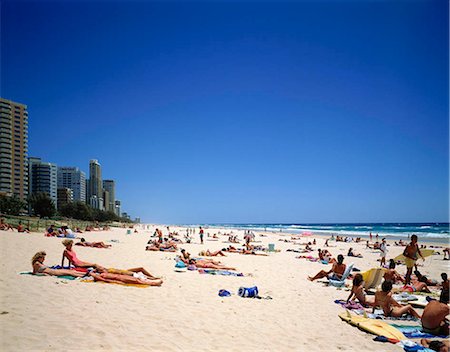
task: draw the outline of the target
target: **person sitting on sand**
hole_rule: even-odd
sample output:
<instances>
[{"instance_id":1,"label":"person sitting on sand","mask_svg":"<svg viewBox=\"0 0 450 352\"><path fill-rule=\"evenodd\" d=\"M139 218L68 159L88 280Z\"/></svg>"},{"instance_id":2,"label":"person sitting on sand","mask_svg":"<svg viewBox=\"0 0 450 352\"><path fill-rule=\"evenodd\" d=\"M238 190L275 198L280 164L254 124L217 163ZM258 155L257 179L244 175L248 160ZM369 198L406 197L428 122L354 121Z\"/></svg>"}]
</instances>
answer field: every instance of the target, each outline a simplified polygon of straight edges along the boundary
<instances>
[{"instance_id":1,"label":"person sitting on sand","mask_svg":"<svg viewBox=\"0 0 450 352\"><path fill-rule=\"evenodd\" d=\"M353 285L349 296L347 300L347 304L353 297L357 299L358 299L359 303L365 307L372 306L373 306L373 300L368 300L366 297L364 290L364 283L362 275L358 273L354 276L353 281Z\"/></svg>"},{"instance_id":2,"label":"person sitting on sand","mask_svg":"<svg viewBox=\"0 0 450 352\"><path fill-rule=\"evenodd\" d=\"M425 347L431 350L439 352L449 352L450 346L450 340L441 340L443 341L437 340L424 339L426 338L420 340L420 344Z\"/></svg>"},{"instance_id":3,"label":"person sitting on sand","mask_svg":"<svg viewBox=\"0 0 450 352\"><path fill-rule=\"evenodd\" d=\"M30 230L29 229L24 227L20 221L17 228L17 229L19 233L30 233Z\"/></svg>"},{"instance_id":4,"label":"person sitting on sand","mask_svg":"<svg viewBox=\"0 0 450 352\"><path fill-rule=\"evenodd\" d=\"M447 304L448 304L448 296L446 301L442 295L439 301L433 300L428 303L424 309L421 320L423 331L431 334L439 336L439 335L448 336L449 334L449 324L447 320L446 321L446 316L450 314L450 309Z\"/></svg>"},{"instance_id":5,"label":"person sitting on sand","mask_svg":"<svg viewBox=\"0 0 450 352\"><path fill-rule=\"evenodd\" d=\"M63 253L61 266L64 266L64 262L66 257L68 260L70 265L72 265L76 267L82 267L84 268L93 267L100 270L105 271L104 267L94 263L85 262L78 259L72 247L73 245L73 240L66 239L62 241L62 243L65 247L65 249Z\"/></svg>"},{"instance_id":6,"label":"person sitting on sand","mask_svg":"<svg viewBox=\"0 0 450 352\"><path fill-rule=\"evenodd\" d=\"M80 242L75 243L75 245L87 247L104 248L108 248L112 246L110 245L108 245L103 242L88 242L83 238L81 238Z\"/></svg>"},{"instance_id":7,"label":"person sitting on sand","mask_svg":"<svg viewBox=\"0 0 450 352\"><path fill-rule=\"evenodd\" d=\"M221 250L212 252L208 249L205 251L203 251L199 252L199 256L226 256Z\"/></svg>"},{"instance_id":8,"label":"person sitting on sand","mask_svg":"<svg viewBox=\"0 0 450 352\"><path fill-rule=\"evenodd\" d=\"M374 311L377 306L381 307L386 317L400 317L404 314L410 314L417 318L420 318L420 315L413 309L411 305L401 306L396 300L392 298L392 281L384 281L382 284L382 290L375 293Z\"/></svg>"},{"instance_id":9,"label":"person sitting on sand","mask_svg":"<svg viewBox=\"0 0 450 352\"><path fill-rule=\"evenodd\" d=\"M228 267L222 264L203 260L204 259L191 259L189 262L190 265L193 265L199 268L206 268L222 270L236 270L236 269L232 267Z\"/></svg>"},{"instance_id":10,"label":"person sitting on sand","mask_svg":"<svg viewBox=\"0 0 450 352\"><path fill-rule=\"evenodd\" d=\"M329 279L337 280L341 280L343 274L346 268L346 264L343 264L344 259L343 255L339 254L337 258L337 262L334 262L330 271L326 272L327 271L322 270L313 277L308 276L308 280L312 281L326 277Z\"/></svg>"},{"instance_id":11,"label":"person sitting on sand","mask_svg":"<svg viewBox=\"0 0 450 352\"><path fill-rule=\"evenodd\" d=\"M58 230L57 232L54 228L55 225L52 224L47 230L47 231L45 235L46 236L50 237L53 236L57 236L59 235Z\"/></svg>"},{"instance_id":12,"label":"person sitting on sand","mask_svg":"<svg viewBox=\"0 0 450 352\"><path fill-rule=\"evenodd\" d=\"M98 273L91 272L90 275L95 281L100 281L109 283L130 284L135 284L153 286L161 286L163 282L161 279L154 280L143 278L126 275L120 274L115 274L106 272Z\"/></svg>"},{"instance_id":13,"label":"person sitting on sand","mask_svg":"<svg viewBox=\"0 0 450 352\"><path fill-rule=\"evenodd\" d=\"M394 283L400 281L403 283L405 283L405 281L403 277L395 270L396 265L394 260L392 259L390 259L389 264L389 269L386 270L383 277L385 281L391 281Z\"/></svg>"},{"instance_id":14,"label":"person sitting on sand","mask_svg":"<svg viewBox=\"0 0 450 352\"><path fill-rule=\"evenodd\" d=\"M355 253L353 252L353 248L350 247L348 251L347 256L354 257L362 258L363 256L359 253Z\"/></svg>"},{"instance_id":15,"label":"person sitting on sand","mask_svg":"<svg viewBox=\"0 0 450 352\"><path fill-rule=\"evenodd\" d=\"M10 224L6 223L4 218L0 218L0 230L4 230L5 231L10 230L14 231L14 229Z\"/></svg>"},{"instance_id":16,"label":"person sitting on sand","mask_svg":"<svg viewBox=\"0 0 450 352\"><path fill-rule=\"evenodd\" d=\"M47 275L52 276L65 276L82 277L86 274L75 270L63 269L52 269L44 264L46 253L45 251L40 251L33 256L31 261L33 269L33 274Z\"/></svg>"}]
</instances>

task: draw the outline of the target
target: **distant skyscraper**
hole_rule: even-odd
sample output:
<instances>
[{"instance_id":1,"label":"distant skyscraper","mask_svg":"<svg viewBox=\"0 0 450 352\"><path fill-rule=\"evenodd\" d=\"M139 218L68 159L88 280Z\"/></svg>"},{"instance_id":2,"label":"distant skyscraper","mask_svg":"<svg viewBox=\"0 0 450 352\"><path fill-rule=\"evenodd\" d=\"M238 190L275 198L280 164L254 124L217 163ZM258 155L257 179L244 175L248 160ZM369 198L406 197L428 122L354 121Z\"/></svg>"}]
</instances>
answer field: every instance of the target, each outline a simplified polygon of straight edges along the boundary
<instances>
[{"instance_id":1,"label":"distant skyscraper","mask_svg":"<svg viewBox=\"0 0 450 352\"><path fill-rule=\"evenodd\" d=\"M57 168L56 164L51 163L47 162L43 162L40 158L31 157L28 159L29 173L29 194L46 193L54 202L56 208L57 206Z\"/></svg>"},{"instance_id":2,"label":"distant skyscraper","mask_svg":"<svg viewBox=\"0 0 450 352\"><path fill-rule=\"evenodd\" d=\"M93 208L98 209L104 209L103 202L103 192L101 170L101 166L96 159L90 160L89 171L89 203Z\"/></svg>"},{"instance_id":3,"label":"distant skyscraper","mask_svg":"<svg viewBox=\"0 0 450 352\"><path fill-rule=\"evenodd\" d=\"M58 167L58 188L69 188L73 190L73 201L79 201L86 202L86 174L77 167Z\"/></svg>"},{"instance_id":4,"label":"distant skyscraper","mask_svg":"<svg viewBox=\"0 0 450 352\"><path fill-rule=\"evenodd\" d=\"M121 215L121 201L119 200L115 200L115 214L120 217Z\"/></svg>"},{"instance_id":5,"label":"distant skyscraper","mask_svg":"<svg viewBox=\"0 0 450 352\"><path fill-rule=\"evenodd\" d=\"M21 199L26 199L28 194L28 166L27 161L28 141L28 117L27 106L16 102L0 98L0 194L10 195L8 196L16 195Z\"/></svg>"},{"instance_id":6,"label":"distant skyscraper","mask_svg":"<svg viewBox=\"0 0 450 352\"><path fill-rule=\"evenodd\" d=\"M107 190L103 190L103 210L105 211L109 211L109 206L110 196L108 191Z\"/></svg>"},{"instance_id":7,"label":"distant skyscraper","mask_svg":"<svg viewBox=\"0 0 450 352\"><path fill-rule=\"evenodd\" d=\"M113 180L103 180L103 189L109 193L109 201L107 201L105 197L105 210L113 212L115 212L115 181Z\"/></svg>"}]
</instances>

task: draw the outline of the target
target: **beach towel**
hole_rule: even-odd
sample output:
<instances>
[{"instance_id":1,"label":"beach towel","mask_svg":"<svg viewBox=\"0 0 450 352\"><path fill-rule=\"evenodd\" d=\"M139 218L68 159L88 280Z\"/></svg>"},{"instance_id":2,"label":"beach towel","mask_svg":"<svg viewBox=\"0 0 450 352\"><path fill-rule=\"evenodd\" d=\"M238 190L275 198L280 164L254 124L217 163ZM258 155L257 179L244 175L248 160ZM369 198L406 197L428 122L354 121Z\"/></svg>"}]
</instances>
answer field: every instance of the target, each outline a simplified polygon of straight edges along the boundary
<instances>
[{"instance_id":1,"label":"beach towel","mask_svg":"<svg viewBox=\"0 0 450 352\"><path fill-rule=\"evenodd\" d=\"M31 273L33 272L21 272L18 274L23 275L27 275L40 276L44 276L48 277L52 275L37 274ZM76 277L65 275L61 275L63 276L52 276L61 279L71 280L75 280L76 278Z\"/></svg>"},{"instance_id":2,"label":"beach towel","mask_svg":"<svg viewBox=\"0 0 450 352\"><path fill-rule=\"evenodd\" d=\"M416 339L421 338L447 338L447 336L438 336L427 333L422 330L422 326L420 325L416 325L412 326L408 325L403 325L392 323L390 325L396 328L402 332L406 337L410 339L412 338Z\"/></svg>"},{"instance_id":3,"label":"beach towel","mask_svg":"<svg viewBox=\"0 0 450 352\"><path fill-rule=\"evenodd\" d=\"M114 284L124 286L129 286L143 288L149 287L151 285L133 284L123 283L109 282L99 281L95 281L92 279L82 279L81 282L88 283L97 283L110 284Z\"/></svg>"},{"instance_id":4,"label":"beach towel","mask_svg":"<svg viewBox=\"0 0 450 352\"><path fill-rule=\"evenodd\" d=\"M348 304L345 300L337 300L333 301L337 304L338 304L347 309L352 310L362 310L365 308L359 303L354 301L350 301Z\"/></svg>"},{"instance_id":5,"label":"beach towel","mask_svg":"<svg viewBox=\"0 0 450 352\"><path fill-rule=\"evenodd\" d=\"M225 270L207 269L198 269L199 274L221 275L226 276L244 276L243 273L238 273Z\"/></svg>"}]
</instances>

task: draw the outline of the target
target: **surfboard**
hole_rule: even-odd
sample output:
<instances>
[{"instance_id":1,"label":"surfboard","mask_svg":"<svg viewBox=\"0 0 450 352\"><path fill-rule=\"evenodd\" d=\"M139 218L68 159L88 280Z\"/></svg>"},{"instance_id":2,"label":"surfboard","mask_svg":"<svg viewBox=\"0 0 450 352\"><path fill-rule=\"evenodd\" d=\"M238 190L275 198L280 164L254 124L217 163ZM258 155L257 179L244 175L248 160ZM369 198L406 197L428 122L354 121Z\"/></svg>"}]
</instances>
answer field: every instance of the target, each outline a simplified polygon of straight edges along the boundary
<instances>
[{"instance_id":1,"label":"surfboard","mask_svg":"<svg viewBox=\"0 0 450 352\"><path fill-rule=\"evenodd\" d=\"M405 340L406 338L403 333L394 327L385 322L375 319L367 318L363 316L351 315L350 311L345 311L347 312L340 313L339 316L342 320L352 325L357 327L362 330L373 334L378 336L382 336L399 340Z\"/></svg>"},{"instance_id":2,"label":"surfboard","mask_svg":"<svg viewBox=\"0 0 450 352\"><path fill-rule=\"evenodd\" d=\"M420 249L420 251L422 254L424 258L433 255L435 251L431 249ZM405 258L406 257L402 254L401 254L394 258L395 261L399 261L404 262ZM420 259L421 259L420 255L419 258Z\"/></svg>"}]
</instances>

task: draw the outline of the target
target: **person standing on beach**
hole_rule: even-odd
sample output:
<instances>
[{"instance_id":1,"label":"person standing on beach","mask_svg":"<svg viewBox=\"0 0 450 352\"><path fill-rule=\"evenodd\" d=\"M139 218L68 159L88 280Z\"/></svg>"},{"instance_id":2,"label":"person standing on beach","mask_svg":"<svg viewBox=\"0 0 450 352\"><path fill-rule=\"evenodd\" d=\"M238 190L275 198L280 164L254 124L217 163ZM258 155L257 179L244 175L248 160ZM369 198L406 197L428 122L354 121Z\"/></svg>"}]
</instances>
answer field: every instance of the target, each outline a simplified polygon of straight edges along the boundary
<instances>
[{"instance_id":1,"label":"person standing on beach","mask_svg":"<svg viewBox=\"0 0 450 352\"><path fill-rule=\"evenodd\" d=\"M404 251L403 254L405 257L405 263L407 267L407 270L405 280L406 284L410 284L412 271L414 266L416 265L416 262L418 258L418 254L424 260L425 260L421 252L417 243L418 239L417 235L412 235L411 238L411 242L406 246Z\"/></svg>"},{"instance_id":2,"label":"person standing on beach","mask_svg":"<svg viewBox=\"0 0 450 352\"><path fill-rule=\"evenodd\" d=\"M203 244L203 239L204 231L202 227L200 225L199 230L201 244Z\"/></svg>"},{"instance_id":3,"label":"person standing on beach","mask_svg":"<svg viewBox=\"0 0 450 352\"><path fill-rule=\"evenodd\" d=\"M387 239L383 238L379 248L380 248L381 254L380 265L382 268L384 264L385 265L387 251L386 244L386 240Z\"/></svg>"}]
</instances>

